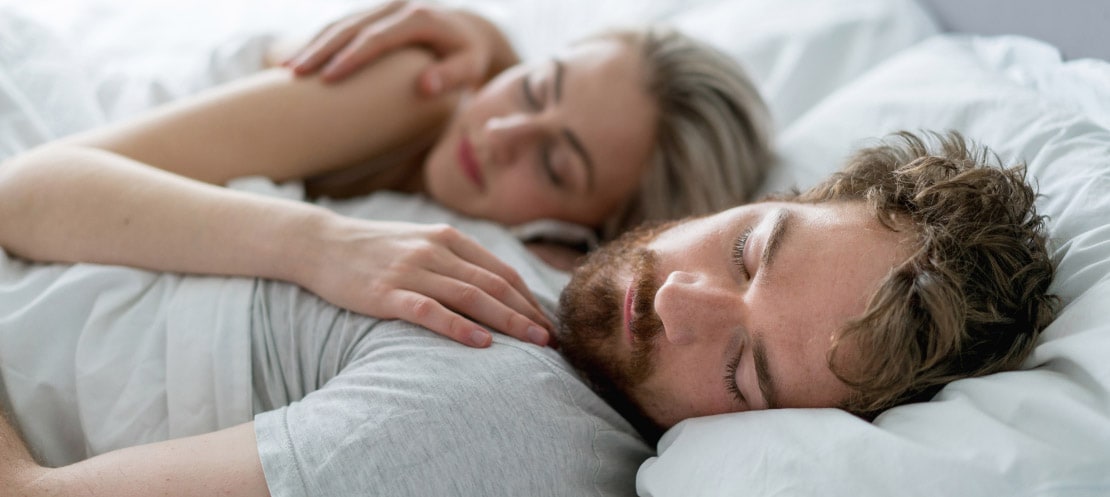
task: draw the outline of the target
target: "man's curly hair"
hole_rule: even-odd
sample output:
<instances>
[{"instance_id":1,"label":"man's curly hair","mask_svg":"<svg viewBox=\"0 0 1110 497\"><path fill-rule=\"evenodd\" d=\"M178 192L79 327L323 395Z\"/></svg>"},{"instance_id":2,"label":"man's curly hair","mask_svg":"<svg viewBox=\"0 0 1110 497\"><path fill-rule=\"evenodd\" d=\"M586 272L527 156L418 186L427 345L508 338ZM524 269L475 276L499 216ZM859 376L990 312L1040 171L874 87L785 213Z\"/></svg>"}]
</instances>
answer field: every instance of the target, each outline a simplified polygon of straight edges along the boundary
<instances>
[{"instance_id":1,"label":"man's curly hair","mask_svg":"<svg viewBox=\"0 0 1110 497\"><path fill-rule=\"evenodd\" d=\"M887 228L911 233L916 250L883 281L863 316L847 324L827 356L832 370L857 393L842 408L868 419L891 406L927 399L950 381L1017 368L1032 351L1038 334L1053 318L1058 299L1046 293L1055 273L1047 248L1043 216L1038 215L1034 203L1037 195L1025 179L1025 165L1003 168L998 157L987 149L970 143L957 133L916 135L905 131L888 137L881 145L860 150L850 158L844 169L813 189L798 195L796 202L864 201ZM843 345L862 352L850 360L836 352Z\"/></svg>"}]
</instances>

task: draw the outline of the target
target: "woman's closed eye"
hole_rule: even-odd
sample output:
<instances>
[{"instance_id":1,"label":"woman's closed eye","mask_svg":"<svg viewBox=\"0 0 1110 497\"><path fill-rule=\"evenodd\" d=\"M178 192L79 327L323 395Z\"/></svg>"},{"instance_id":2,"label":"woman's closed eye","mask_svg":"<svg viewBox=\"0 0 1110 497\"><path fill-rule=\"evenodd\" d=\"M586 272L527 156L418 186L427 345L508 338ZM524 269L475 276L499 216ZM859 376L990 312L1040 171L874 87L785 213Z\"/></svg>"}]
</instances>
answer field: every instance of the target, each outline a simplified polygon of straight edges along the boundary
<instances>
[{"instance_id":1,"label":"woman's closed eye","mask_svg":"<svg viewBox=\"0 0 1110 497\"><path fill-rule=\"evenodd\" d=\"M549 139L542 139L537 151L539 167L545 178L554 186L559 189L567 189L568 185L566 180L555 165L554 149L558 144ZM521 89L524 99L530 110L537 112L543 110L545 98L541 93L537 91L530 78L526 76L521 78Z\"/></svg>"},{"instance_id":2,"label":"woman's closed eye","mask_svg":"<svg viewBox=\"0 0 1110 497\"><path fill-rule=\"evenodd\" d=\"M553 163L552 152L553 145L549 142L545 140L539 147L539 163L542 170L550 183L554 186L560 189L566 188L566 182Z\"/></svg>"}]
</instances>

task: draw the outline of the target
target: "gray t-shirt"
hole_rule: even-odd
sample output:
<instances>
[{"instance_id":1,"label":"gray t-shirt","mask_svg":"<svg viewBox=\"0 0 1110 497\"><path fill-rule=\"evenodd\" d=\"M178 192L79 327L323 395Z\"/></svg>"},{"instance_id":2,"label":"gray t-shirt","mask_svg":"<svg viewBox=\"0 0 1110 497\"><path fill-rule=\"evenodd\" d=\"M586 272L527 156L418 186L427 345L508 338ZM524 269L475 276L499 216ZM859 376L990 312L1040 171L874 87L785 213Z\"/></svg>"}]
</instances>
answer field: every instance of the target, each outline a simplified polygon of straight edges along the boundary
<instances>
[{"instance_id":1,"label":"gray t-shirt","mask_svg":"<svg viewBox=\"0 0 1110 497\"><path fill-rule=\"evenodd\" d=\"M628 423L583 384L571 367L554 351L498 335L489 350L476 351L405 322L377 320L344 312L290 286L265 284L256 291L252 325L252 357L256 409L265 411L255 417L259 452L274 497L322 495L458 496L634 495L635 470L652 452ZM419 197L382 193L353 201L321 202L324 206L353 217L448 223L462 230L515 269L550 312L567 277L540 264L509 232L493 224L461 217Z\"/></svg>"},{"instance_id":2,"label":"gray t-shirt","mask_svg":"<svg viewBox=\"0 0 1110 497\"><path fill-rule=\"evenodd\" d=\"M489 350L475 351L405 322L376 320L341 311L292 286L262 282L256 291L252 325L252 349L256 407L266 410L255 417L258 446L268 484L274 497L368 495L399 496L457 495L461 496L634 495L635 469L651 453L626 422L581 382L571 368L553 351L498 335Z\"/></svg>"},{"instance_id":3,"label":"gray t-shirt","mask_svg":"<svg viewBox=\"0 0 1110 497\"><path fill-rule=\"evenodd\" d=\"M581 383L573 371L554 351L498 336L490 350L473 350L404 322L376 320L337 309L293 285L237 278L190 277L95 265L35 266L7 257L0 252L0 395L35 452L50 465L64 464L122 447L207 432L255 419L259 454L273 496L326 495L634 495L634 472L651 451L624 420ZM353 216L445 222L457 226L518 270L540 301L551 307L566 277L539 264L510 234L492 224L463 219L417 197L386 194L351 203L326 203L328 207Z\"/></svg>"}]
</instances>

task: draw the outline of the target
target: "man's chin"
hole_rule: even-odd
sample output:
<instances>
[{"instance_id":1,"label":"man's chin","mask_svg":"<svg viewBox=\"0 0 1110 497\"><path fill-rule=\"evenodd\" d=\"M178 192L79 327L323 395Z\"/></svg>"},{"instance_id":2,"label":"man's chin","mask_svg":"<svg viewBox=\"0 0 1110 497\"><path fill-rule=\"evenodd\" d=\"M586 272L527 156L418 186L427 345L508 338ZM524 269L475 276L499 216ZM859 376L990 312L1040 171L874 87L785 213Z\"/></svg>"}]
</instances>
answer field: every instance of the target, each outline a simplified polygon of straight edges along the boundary
<instances>
[{"instance_id":1,"label":"man's chin","mask_svg":"<svg viewBox=\"0 0 1110 497\"><path fill-rule=\"evenodd\" d=\"M558 339L561 353L579 372L595 391L640 431L644 438L654 443L663 430L648 418L628 394L651 372L650 339L637 342L630 348L624 325L624 301L628 286L617 281L627 281L627 274L640 274L645 272L644 262L652 258L642 248L651 237L633 233L589 254L586 259L572 274L571 280L561 295L558 314L560 325Z\"/></svg>"}]
</instances>

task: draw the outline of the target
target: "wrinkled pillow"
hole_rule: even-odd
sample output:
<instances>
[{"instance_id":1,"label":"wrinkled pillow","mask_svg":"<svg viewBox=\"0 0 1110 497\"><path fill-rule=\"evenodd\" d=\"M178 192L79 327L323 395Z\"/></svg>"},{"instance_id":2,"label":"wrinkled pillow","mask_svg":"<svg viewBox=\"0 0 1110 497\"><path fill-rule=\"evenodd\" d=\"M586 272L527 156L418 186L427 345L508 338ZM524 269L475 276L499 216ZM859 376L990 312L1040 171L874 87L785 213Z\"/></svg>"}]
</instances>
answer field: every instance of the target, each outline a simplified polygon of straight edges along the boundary
<instances>
[{"instance_id":1,"label":"wrinkled pillow","mask_svg":"<svg viewBox=\"0 0 1110 497\"><path fill-rule=\"evenodd\" d=\"M954 129L996 151L1005 162L1026 161L1042 195L1037 207L1051 218L1048 225L1058 274L1051 291L1061 296L1064 304L1059 316L1045 331L1023 370L958 381L946 386L932 401L893 408L870 424L838 410L789 410L736 414L689 420L671 429L659 443L660 454L640 467L637 490L642 497L731 495L821 496L1052 495L1108 495L1110 486L1110 348L1110 322L1104 313L1110 292L1110 130L1106 127L1110 97L1110 64L1092 60L1062 62L1056 50L1040 42L1020 37L970 38L942 35L901 53L830 96L787 129L779 142L785 172L777 186L810 186L833 171L851 150L896 130Z\"/></svg>"}]
</instances>

